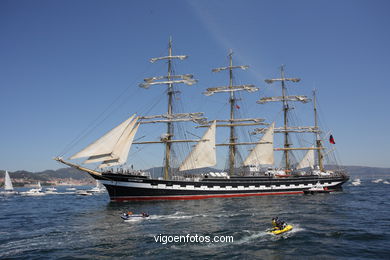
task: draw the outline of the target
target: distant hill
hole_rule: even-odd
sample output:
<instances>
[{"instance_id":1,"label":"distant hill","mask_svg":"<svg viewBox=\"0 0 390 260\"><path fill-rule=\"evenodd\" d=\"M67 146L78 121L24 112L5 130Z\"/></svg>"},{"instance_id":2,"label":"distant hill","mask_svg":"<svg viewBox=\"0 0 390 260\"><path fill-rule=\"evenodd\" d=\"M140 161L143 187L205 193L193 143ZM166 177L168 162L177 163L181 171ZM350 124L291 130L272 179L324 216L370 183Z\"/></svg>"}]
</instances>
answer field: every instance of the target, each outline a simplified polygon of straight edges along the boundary
<instances>
[{"instance_id":1,"label":"distant hill","mask_svg":"<svg viewBox=\"0 0 390 260\"><path fill-rule=\"evenodd\" d=\"M23 171L25 170L12 172L9 171L11 178L20 179L32 180L37 181L44 181L42 182L48 181L52 179L66 179L85 180L92 179L92 177L88 174L79 170L72 168L60 168L62 169L54 170L47 170L40 172L35 172ZM4 178L5 171L4 170L0 170L0 178Z\"/></svg>"}]
</instances>

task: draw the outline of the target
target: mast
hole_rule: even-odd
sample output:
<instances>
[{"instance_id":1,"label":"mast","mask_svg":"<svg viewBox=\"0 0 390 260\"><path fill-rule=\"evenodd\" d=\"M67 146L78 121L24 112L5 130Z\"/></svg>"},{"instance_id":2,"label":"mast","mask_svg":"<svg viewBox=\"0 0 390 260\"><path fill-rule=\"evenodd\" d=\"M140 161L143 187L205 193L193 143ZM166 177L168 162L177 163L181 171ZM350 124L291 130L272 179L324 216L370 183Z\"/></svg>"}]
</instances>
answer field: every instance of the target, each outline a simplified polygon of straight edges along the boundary
<instances>
[{"instance_id":1,"label":"mast","mask_svg":"<svg viewBox=\"0 0 390 260\"><path fill-rule=\"evenodd\" d=\"M229 99L230 105L230 124L231 122L230 131L230 135L229 156L229 175L233 175L234 172L236 151L236 147L234 144L236 140L233 122L234 118L235 99L235 95L233 91L231 91L230 94L230 101ZM232 57L233 53L230 49L229 58L229 89L232 89L233 85L233 66Z\"/></svg>"},{"instance_id":2,"label":"mast","mask_svg":"<svg viewBox=\"0 0 390 260\"><path fill-rule=\"evenodd\" d=\"M215 93L229 92L230 113L230 117L227 124L215 125L218 127L222 127L226 126L230 128L229 140L229 144L215 144L218 145L229 145L229 176L233 175L235 170L235 161L237 149L236 150L236 145L240 145L240 143L237 143L237 138L235 134L235 126L251 125L255 125L264 124L262 119L249 118L247 119L235 119L235 113L236 101L234 92L239 91L243 91L254 92L258 90L254 85L233 85L233 69L240 69L245 70L250 67L246 65L233 65L233 53L230 49L229 55L229 64L227 67L223 67L212 69L212 72L229 71L229 84L228 86L208 88L204 94L208 96L212 95ZM251 121L254 123L236 123L239 122L243 122L245 121ZM216 120L218 122L222 122L226 120ZM251 144L253 143L245 143L245 145Z\"/></svg>"},{"instance_id":3,"label":"mast","mask_svg":"<svg viewBox=\"0 0 390 260\"><path fill-rule=\"evenodd\" d=\"M284 127L285 131L284 136L284 148L288 148L290 147L288 135L289 134L287 130L288 124L288 112L289 108L288 103L285 97L286 97L286 89L285 82L284 69L284 65L282 65L281 68L281 74L282 82L281 80L282 90L283 103L284 123ZM289 151L287 150L284 151L285 165L285 169L289 169L290 168L289 157Z\"/></svg>"},{"instance_id":4,"label":"mast","mask_svg":"<svg viewBox=\"0 0 390 260\"><path fill-rule=\"evenodd\" d=\"M284 65L281 66L281 78L273 79L266 79L265 82L271 84L277 81L281 81L282 93L282 97L265 97L256 102L261 104L272 101L280 101L283 103L283 107L284 125L282 131L280 131L284 133L284 148L280 149L274 149L277 150L281 150L284 152L285 168L287 170L291 168L289 154L291 150L294 150L294 148L290 148L291 145L289 141L289 136L290 128L288 124L288 118L289 106L288 101L300 101L304 103L308 102L307 97L303 96L287 96L286 81L297 82L301 80L298 78L286 78L284 71Z\"/></svg>"},{"instance_id":5,"label":"mast","mask_svg":"<svg viewBox=\"0 0 390 260\"><path fill-rule=\"evenodd\" d=\"M200 123L206 120L201 112L173 114L173 106L174 84L181 84L192 85L198 82L194 79L192 74L175 75L173 74L172 63L174 59L184 60L189 56L185 55L172 55L172 39L170 37L168 47L168 56L149 59L153 63L162 60L167 60L168 68L166 76L161 76L146 78L143 80L145 81L138 86L147 89L151 86L158 85L165 85L167 88L167 96L168 100L167 105L167 113L162 115L144 116L139 118L144 121L141 121L140 124L157 123L167 123L167 128L166 133L163 138L159 141L133 142L136 144L143 144L162 143L165 145L164 172L164 179L167 180L171 177L169 173L171 166L170 164L172 147L172 143L179 142L197 142L200 140L173 140L174 133L173 124L175 122L181 122L192 121L196 123Z\"/></svg>"},{"instance_id":6,"label":"mast","mask_svg":"<svg viewBox=\"0 0 390 260\"><path fill-rule=\"evenodd\" d=\"M314 116L314 120L315 126L313 126L317 129L316 136L316 147L318 148L317 153L318 160L318 164L320 171L324 171L323 163L323 159L322 150L323 149L321 141L319 128L318 125L318 117L316 99L316 90L313 90L313 102Z\"/></svg>"},{"instance_id":7,"label":"mast","mask_svg":"<svg viewBox=\"0 0 390 260\"><path fill-rule=\"evenodd\" d=\"M168 142L172 139L173 133L173 131L172 122L167 122L167 131L166 140L169 141L165 143L165 156L164 175L164 179L167 180L169 179L170 157L171 151L171 142ZM172 115L172 102L173 90L173 86L171 82L172 66L172 60L168 58L168 73L167 78L169 83L167 83L168 89L167 93L168 97L168 110L167 115L170 116ZM169 41L168 52L168 56L171 57L172 55L172 38L170 38Z\"/></svg>"}]
</instances>

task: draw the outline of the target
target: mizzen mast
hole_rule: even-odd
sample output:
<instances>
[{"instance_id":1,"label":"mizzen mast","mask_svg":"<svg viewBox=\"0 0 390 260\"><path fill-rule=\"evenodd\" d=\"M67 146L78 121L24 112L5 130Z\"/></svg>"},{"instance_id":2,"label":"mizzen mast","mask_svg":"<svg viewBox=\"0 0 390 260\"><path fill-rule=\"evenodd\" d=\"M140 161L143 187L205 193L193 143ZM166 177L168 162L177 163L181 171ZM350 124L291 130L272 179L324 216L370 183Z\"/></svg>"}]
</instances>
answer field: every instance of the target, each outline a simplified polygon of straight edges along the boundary
<instances>
[{"instance_id":1,"label":"mizzen mast","mask_svg":"<svg viewBox=\"0 0 390 260\"><path fill-rule=\"evenodd\" d=\"M323 160L322 150L323 148L321 140L319 128L318 123L317 103L316 98L316 92L317 91L313 90L313 101L314 117L315 129L317 129L316 133L315 131L316 137L316 146L317 148L318 166L320 170L320 171L324 171Z\"/></svg>"}]
</instances>

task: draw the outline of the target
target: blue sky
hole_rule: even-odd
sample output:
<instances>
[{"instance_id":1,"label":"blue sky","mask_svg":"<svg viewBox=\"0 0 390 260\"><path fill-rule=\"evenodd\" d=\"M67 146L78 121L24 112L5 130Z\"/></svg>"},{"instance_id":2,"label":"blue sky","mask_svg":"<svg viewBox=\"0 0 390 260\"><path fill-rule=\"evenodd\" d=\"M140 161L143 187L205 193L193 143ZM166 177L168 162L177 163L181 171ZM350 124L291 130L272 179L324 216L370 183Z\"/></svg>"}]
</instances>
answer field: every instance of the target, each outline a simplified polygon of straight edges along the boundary
<instances>
[{"instance_id":1,"label":"blue sky","mask_svg":"<svg viewBox=\"0 0 390 260\"><path fill-rule=\"evenodd\" d=\"M193 73L200 82L193 87L183 86L181 98L187 109L205 111L209 118L216 117L225 101L220 95L208 99L199 94L207 87L226 85L226 75L213 75L210 68L226 66L228 49L233 49L235 64L250 65L249 71L236 73L238 82L256 84L261 90L255 95L242 94L248 102L245 109L251 112L257 111L261 117L271 120L255 102L259 97L279 94L278 88L265 85L264 79L277 76L280 65L285 63L287 75L302 78L302 82L290 87L291 93L309 95L314 87L318 90L322 119L334 135L341 164L390 167L388 130L390 126L388 112L390 53L390 29L389 2L384 0L300 1L189 1L71 1L13 1L1 0L0 5L0 115L1 120L0 143L0 169L37 171L63 167L51 159L92 124L99 122L98 127L68 152L75 152L131 113L147 111L148 104L158 100L163 88L144 90L137 87L144 77L163 74L166 69L163 64L149 64L149 58L165 55L169 36L173 37L175 54L189 54L189 59L175 65L178 73ZM137 158L144 163L133 162L140 167L148 166L145 158ZM152 163L155 167L162 159L156 159ZM157 106L166 106L163 100Z\"/></svg>"}]
</instances>

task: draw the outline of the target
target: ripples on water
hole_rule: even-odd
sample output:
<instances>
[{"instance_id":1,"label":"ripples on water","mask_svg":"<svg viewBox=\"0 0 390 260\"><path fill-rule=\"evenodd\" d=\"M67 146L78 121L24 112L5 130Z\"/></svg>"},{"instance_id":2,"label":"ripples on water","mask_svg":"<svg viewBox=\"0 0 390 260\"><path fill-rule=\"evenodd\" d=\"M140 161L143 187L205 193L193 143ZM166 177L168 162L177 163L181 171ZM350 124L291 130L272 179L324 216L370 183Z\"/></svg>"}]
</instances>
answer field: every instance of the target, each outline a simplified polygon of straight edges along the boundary
<instances>
[{"instance_id":1,"label":"ripples on water","mask_svg":"<svg viewBox=\"0 0 390 260\"><path fill-rule=\"evenodd\" d=\"M104 194L84 197L73 195L48 195L40 197L30 197L18 196L0 197L1 212L0 217L0 258L29 259L53 258L60 259L76 258L80 259L111 258L186 258L190 257L207 258L256 258L260 259L309 258L337 259L388 258L390 254L390 207L388 191L390 186L382 182L378 183L362 179L361 185L355 186L346 183L344 192L330 194L282 196L271 196L181 201L115 203L109 202L108 195ZM154 237L160 235L234 236L234 243L156 243ZM270 227L270 219L276 215L294 225L294 230L282 236L270 235L264 231ZM127 221L120 220L120 213L129 210L136 213L145 212L150 214L150 218Z\"/></svg>"}]
</instances>

